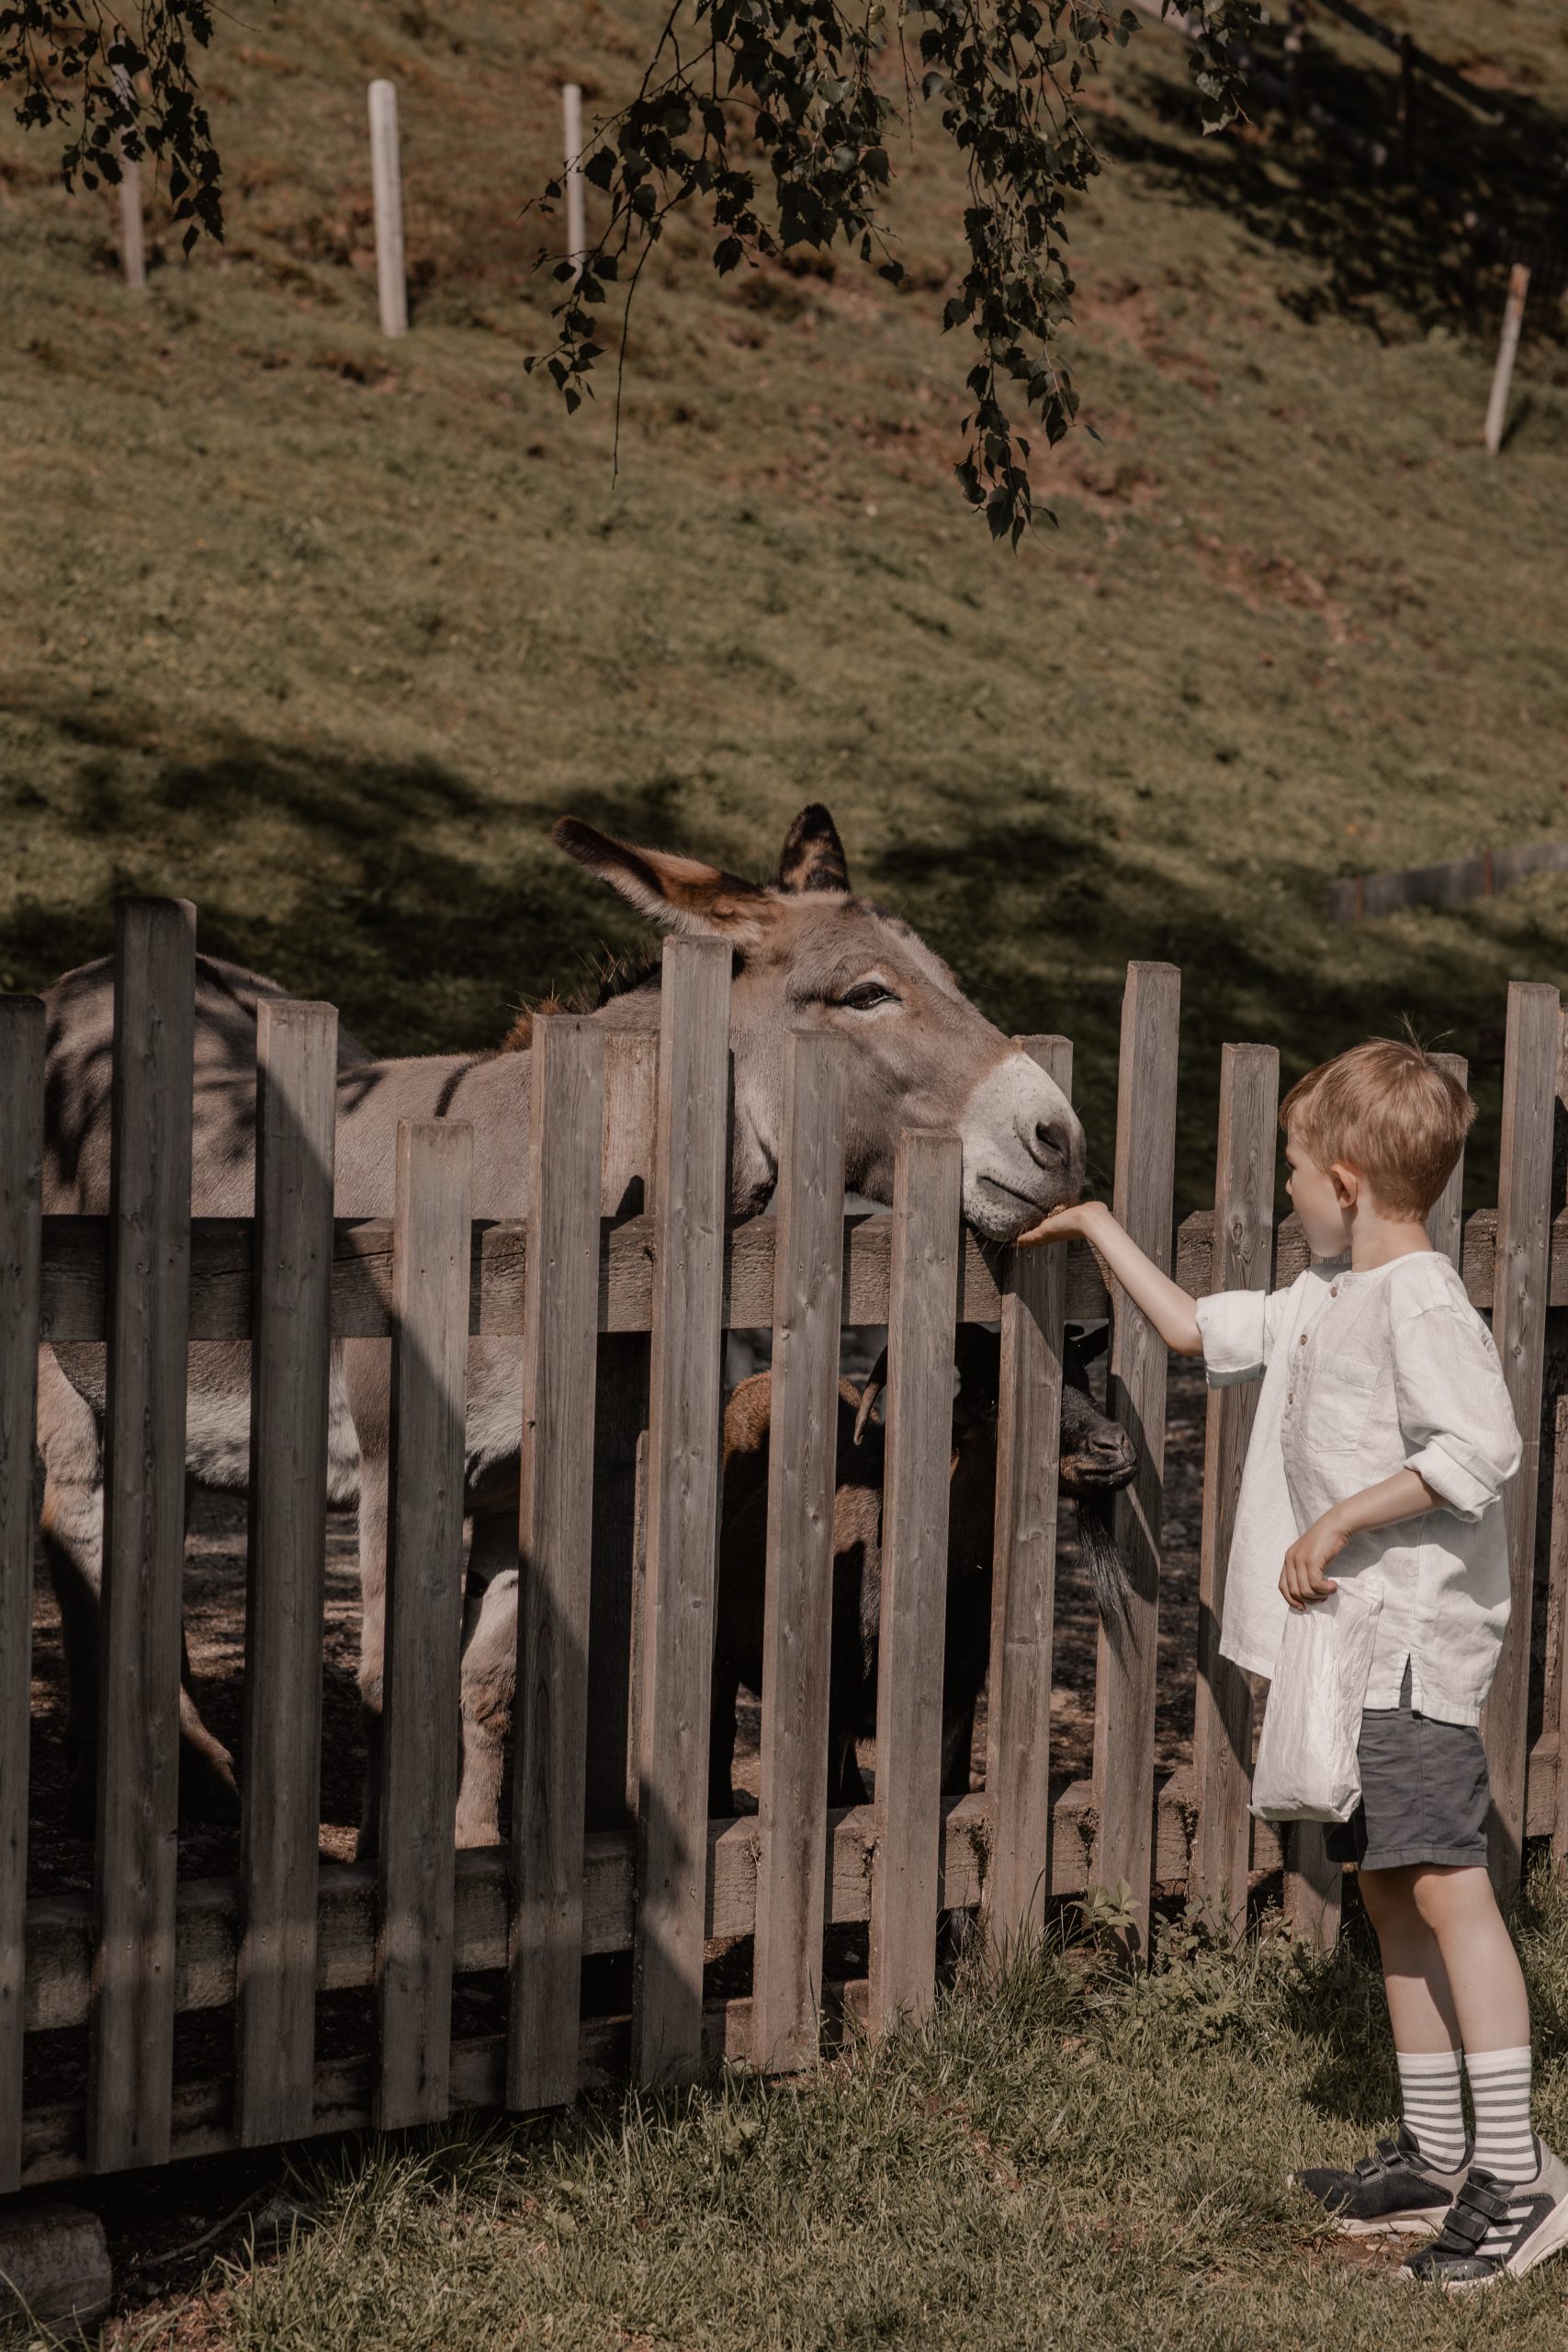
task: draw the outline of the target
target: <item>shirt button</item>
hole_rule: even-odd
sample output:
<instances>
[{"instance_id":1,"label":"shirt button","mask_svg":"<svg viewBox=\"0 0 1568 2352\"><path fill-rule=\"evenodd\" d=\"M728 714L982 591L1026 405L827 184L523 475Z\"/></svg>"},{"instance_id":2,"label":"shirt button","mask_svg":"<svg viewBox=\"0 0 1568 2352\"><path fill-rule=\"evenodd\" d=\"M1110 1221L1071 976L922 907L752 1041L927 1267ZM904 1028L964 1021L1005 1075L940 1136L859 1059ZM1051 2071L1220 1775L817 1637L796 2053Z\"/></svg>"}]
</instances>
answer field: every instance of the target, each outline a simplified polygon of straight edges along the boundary
<instances>
[{"instance_id":1,"label":"shirt button","mask_svg":"<svg viewBox=\"0 0 1568 2352\"><path fill-rule=\"evenodd\" d=\"M1289 1391L1287 1396L1287 1403L1293 1402L1293 1391Z\"/></svg>"},{"instance_id":2,"label":"shirt button","mask_svg":"<svg viewBox=\"0 0 1568 2352\"><path fill-rule=\"evenodd\" d=\"M1337 1297L1339 1285L1337 1283L1331 1285L1330 1294L1331 1297Z\"/></svg>"},{"instance_id":3,"label":"shirt button","mask_svg":"<svg viewBox=\"0 0 1568 2352\"><path fill-rule=\"evenodd\" d=\"M1303 1347L1307 1344L1307 1336L1304 1332L1300 1335L1299 1344Z\"/></svg>"}]
</instances>

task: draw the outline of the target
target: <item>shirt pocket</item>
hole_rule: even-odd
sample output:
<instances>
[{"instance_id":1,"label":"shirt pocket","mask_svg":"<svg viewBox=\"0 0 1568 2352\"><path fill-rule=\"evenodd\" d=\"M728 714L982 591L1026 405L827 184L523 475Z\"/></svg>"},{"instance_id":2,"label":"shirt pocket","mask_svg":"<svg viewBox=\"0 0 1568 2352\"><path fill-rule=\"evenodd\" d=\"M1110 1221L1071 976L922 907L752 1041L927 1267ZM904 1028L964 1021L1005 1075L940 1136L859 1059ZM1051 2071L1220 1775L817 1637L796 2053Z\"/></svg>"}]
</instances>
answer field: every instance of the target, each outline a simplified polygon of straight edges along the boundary
<instances>
[{"instance_id":1,"label":"shirt pocket","mask_svg":"<svg viewBox=\"0 0 1568 2352\"><path fill-rule=\"evenodd\" d=\"M1312 1452L1325 1454L1352 1452L1359 1447L1378 1387L1380 1374L1376 1365L1341 1361L1325 1366L1314 1386L1305 1418L1307 1443Z\"/></svg>"}]
</instances>

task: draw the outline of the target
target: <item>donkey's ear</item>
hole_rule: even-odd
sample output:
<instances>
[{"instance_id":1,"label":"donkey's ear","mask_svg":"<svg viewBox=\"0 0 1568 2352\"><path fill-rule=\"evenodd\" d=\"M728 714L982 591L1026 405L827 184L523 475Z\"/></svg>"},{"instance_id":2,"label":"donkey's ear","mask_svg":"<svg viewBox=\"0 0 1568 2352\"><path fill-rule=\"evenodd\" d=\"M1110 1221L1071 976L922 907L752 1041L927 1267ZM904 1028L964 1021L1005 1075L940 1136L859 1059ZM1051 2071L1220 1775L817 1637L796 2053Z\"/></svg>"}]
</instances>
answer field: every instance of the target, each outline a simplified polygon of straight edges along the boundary
<instances>
[{"instance_id":1,"label":"donkey's ear","mask_svg":"<svg viewBox=\"0 0 1568 2352\"><path fill-rule=\"evenodd\" d=\"M668 853L629 845L573 817L562 817L552 829L552 840L578 862L610 884L643 915L670 930L687 935L722 937L742 944L760 936L766 920L767 895L757 884L702 862Z\"/></svg>"},{"instance_id":2,"label":"donkey's ear","mask_svg":"<svg viewBox=\"0 0 1568 2352\"><path fill-rule=\"evenodd\" d=\"M781 853L778 874L778 888L788 892L826 891L847 892L850 887L844 851L830 814L823 804L812 803L800 812L793 824Z\"/></svg>"}]
</instances>

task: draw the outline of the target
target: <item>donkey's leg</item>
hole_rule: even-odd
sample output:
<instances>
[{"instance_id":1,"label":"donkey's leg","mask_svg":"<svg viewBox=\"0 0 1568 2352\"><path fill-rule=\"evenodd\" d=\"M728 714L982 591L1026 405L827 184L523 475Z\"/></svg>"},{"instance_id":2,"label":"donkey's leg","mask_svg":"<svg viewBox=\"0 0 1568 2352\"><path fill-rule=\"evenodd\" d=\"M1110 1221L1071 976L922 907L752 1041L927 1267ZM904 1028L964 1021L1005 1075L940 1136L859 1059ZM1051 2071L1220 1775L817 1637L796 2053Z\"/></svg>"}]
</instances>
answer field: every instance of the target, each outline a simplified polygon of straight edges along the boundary
<instances>
[{"instance_id":1,"label":"donkey's leg","mask_svg":"<svg viewBox=\"0 0 1568 2352\"><path fill-rule=\"evenodd\" d=\"M40 1524L47 1565L61 1613L67 1690L64 1743L68 1772L66 1833L91 1838L95 1820L98 1642L102 1584L103 1499L101 1427L97 1410L67 1379L51 1348L45 1346L39 1357L38 1439L45 1473Z\"/></svg>"},{"instance_id":2,"label":"donkey's leg","mask_svg":"<svg viewBox=\"0 0 1568 2352\"><path fill-rule=\"evenodd\" d=\"M462 1655L461 1679L462 1767L455 1840L459 1849L501 1843L500 1815L506 1740L515 1699L518 1578L514 1564L490 1577ZM485 1546L484 1521L476 1520L474 1547L477 1554ZM512 1532L511 1559L515 1563L515 1531Z\"/></svg>"},{"instance_id":3,"label":"donkey's leg","mask_svg":"<svg viewBox=\"0 0 1568 2352\"><path fill-rule=\"evenodd\" d=\"M359 1445L358 1540L362 1616L358 1678L366 1754L365 1791L358 1849L361 1860L375 1856L379 1823L387 1556L390 1348L386 1340L346 1340L342 1348L344 1387Z\"/></svg>"},{"instance_id":4,"label":"donkey's leg","mask_svg":"<svg viewBox=\"0 0 1568 2352\"><path fill-rule=\"evenodd\" d=\"M239 1818L240 1803L231 1754L204 1724L197 1705L187 1639L182 1622L179 1708L180 1742L179 1761L179 1813L186 1822L233 1822ZM191 1500L197 1482L187 1477L186 1491L186 1524L188 1530Z\"/></svg>"}]
</instances>

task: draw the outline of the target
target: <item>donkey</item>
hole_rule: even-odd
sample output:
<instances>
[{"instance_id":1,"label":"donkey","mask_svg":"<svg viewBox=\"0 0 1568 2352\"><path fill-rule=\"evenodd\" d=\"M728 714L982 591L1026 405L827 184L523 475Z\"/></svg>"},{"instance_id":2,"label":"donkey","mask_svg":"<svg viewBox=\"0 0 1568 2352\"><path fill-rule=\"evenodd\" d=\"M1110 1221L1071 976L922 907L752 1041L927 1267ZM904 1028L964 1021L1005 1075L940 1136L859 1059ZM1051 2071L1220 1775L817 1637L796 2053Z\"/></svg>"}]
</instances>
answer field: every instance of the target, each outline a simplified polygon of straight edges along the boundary
<instances>
[{"instance_id":1,"label":"donkey","mask_svg":"<svg viewBox=\"0 0 1568 2352\"><path fill-rule=\"evenodd\" d=\"M783 1124L783 1032L795 1024L844 1035L854 1054L846 1136L846 1183L874 1199L890 1200L897 1135L908 1125L955 1129L963 1142L962 1211L979 1234L1003 1242L1081 1190L1085 1139L1064 1093L967 1000L950 969L898 915L852 891L843 845L827 808L812 803L790 827L773 882L756 882L689 856L631 845L569 816L552 829L556 843L663 930L722 940L732 948L730 1214L758 1213L774 1186ZM475 1216L515 1219L526 1216L531 1058L525 1027L511 1051L378 1060L345 1037L338 1082L335 1208L345 1218L391 1215L398 1120L450 1116L473 1123ZM45 1349L39 1409L45 1551L62 1607L71 1688L68 1724L75 1821L90 1817L101 1560L104 1350L98 1345ZM382 1694L388 1495L389 1351L377 1341L346 1340L335 1351L331 1447L334 1499L357 1494L362 1611L359 1681L368 1755L361 1851L374 1850ZM206 957L199 959L192 1214L243 1216L254 1212L254 1006L275 985ZM111 969L106 961L69 975L49 991L46 1209L102 1214L107 1205ZM469 1342L465 1510L471 1515L470 1591L515 1566L521 1416L520 1343L484 1337ZM196 1482L242 1491L248 1474L248 1349L215 1343L191 1349L187 1470ZM182 1715L182 1784L190 1811L233 1805L231 1760L202 1728L188 1698ZM470 1613L462 1679L465 1760L488 1700L482 1674L486 1596ZM606 1023L656 1030L660 1017L657 965L595 1008ZM475 1841L471 1813L459 1803L459 1841Z\"/></svg>"}]
</instances>

